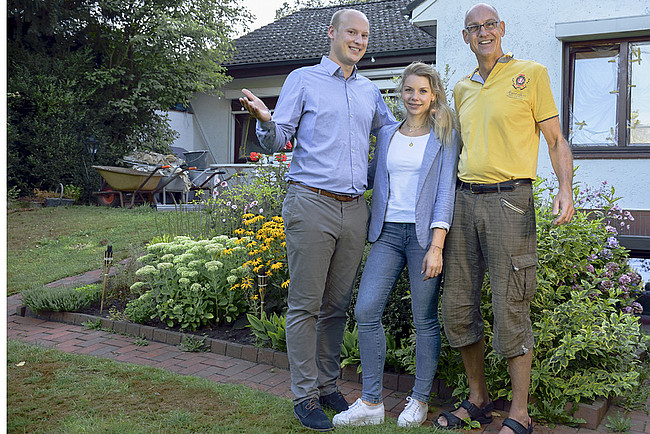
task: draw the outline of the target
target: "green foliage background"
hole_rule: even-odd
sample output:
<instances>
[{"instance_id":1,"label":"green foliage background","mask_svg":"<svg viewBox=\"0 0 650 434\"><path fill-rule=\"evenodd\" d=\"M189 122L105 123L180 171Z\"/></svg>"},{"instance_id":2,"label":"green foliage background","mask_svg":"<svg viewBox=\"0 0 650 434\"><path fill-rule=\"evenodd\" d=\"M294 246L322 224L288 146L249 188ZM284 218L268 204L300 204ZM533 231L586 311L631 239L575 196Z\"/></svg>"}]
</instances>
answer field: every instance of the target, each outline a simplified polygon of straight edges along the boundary
<instances>
[{"instance_id":1,"label":"green foliage background","mask_svg":"<svg viewBox=\"0 0 650 434\"><path fill-rule=\"evenodd\" d=\"M174 136L167 123L165 112L177 103L187 105L195 92L216 94L219 87L229 80L222 65L230 57L233 28L251 16L233 0L224 0L216 3L203 0L159 0L143 2L131 2L123 0L75 1L56 0L28 1L9 0L7 7L7 75L8 141L7 158L8 187L18 187L25 195L34 188L51 189L60 182L86 187L86 193L99 187L99 175L88 167L93 164L115 165L122 156L136 148L166 151Z\"/></svg>"}]
</instances>

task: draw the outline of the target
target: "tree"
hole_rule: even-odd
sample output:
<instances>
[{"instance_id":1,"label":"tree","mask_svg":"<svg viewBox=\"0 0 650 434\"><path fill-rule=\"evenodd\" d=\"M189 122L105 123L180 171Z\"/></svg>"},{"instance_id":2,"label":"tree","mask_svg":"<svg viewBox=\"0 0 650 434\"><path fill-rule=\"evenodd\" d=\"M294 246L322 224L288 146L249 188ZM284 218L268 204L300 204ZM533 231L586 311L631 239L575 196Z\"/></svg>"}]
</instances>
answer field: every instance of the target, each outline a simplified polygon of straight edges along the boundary
<instances>
[{"instance_id":1,"label":"tree","mask_svg":"<svg viewBox=\"0 0 650 434\"><path fill-rule=\"evenodd\" d=\"M50 188L60 182L97 187L98 176L87 169L88 163L115 164L121 157L136 148L168 151L174 136L166 121L165 112L176 103L186 104L195 92L217 94L220 87L229 80L222 65L229 57L232 50L231 39L235 34L232 23L243 23L249 20L250 13L237 5L237 0L222 0L216 3L206 0L39 0L10 0L8 4L8 184L24 191L35 187Z\"/></svg>"},{"instance_id":2,"label":"tree","mask_svg":"<svg viewBox=\"0 0 650 434\"><path fill-rule=\"evenodd\" d=\"M294 0L293 5L290 5L287 1L283 2L282 6L275 11L275 20L277 20L300 10L308 8L321 8L331 6L344 5L358 3L364 0Z\"/></svg>"}]
</instances>

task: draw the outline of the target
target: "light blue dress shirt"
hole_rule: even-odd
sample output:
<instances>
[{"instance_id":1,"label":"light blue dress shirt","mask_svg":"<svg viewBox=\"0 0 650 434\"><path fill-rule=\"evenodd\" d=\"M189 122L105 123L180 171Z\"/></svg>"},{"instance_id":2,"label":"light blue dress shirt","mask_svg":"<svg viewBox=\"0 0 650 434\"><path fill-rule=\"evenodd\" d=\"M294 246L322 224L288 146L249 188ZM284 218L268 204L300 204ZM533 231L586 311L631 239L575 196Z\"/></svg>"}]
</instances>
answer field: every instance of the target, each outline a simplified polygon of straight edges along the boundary
<instances>
[{"instance_id":1,"label":"light blue dress shirt","mask_svg":"<svg viewBox=\"0 0 650 434\"><path fill-rule=\"evenodd\" d=\"M294 135L297 139L289 171L286 178L309 186L337 193L352 195L363 194L367 187L367 176L369 145L369 134L385 125L397 122L385 103L377 86L366 78L357 74L356 65L351 76L346 80L339 65L324 56L318 65L300 68L290 73L285 81L271 121L257 123L257 135L263 149L270 153L279 152Z\"/></svg>"}]
</instances>

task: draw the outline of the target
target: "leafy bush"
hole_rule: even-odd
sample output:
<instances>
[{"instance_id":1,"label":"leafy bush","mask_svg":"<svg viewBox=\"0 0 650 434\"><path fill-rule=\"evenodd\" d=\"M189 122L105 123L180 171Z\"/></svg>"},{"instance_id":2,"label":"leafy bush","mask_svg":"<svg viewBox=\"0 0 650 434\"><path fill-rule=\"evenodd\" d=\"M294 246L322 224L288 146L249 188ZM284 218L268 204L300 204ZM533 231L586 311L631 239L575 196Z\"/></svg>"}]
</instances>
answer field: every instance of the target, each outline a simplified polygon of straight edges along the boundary
<instances>
[{"instance_id":1,"label":"leafy bush","mask_svg":"<svg viewBox=\"0 0 650 434\"><path fill-rule=\"evenodd\" d=\"M98 301L101 295L102 287L94 284L81 287L63 287L55 288L39 287L31 288L22 292L23 302L35 312L49 311L60 312L78 312L87 308L94 302Z\"/></svg>"},{"instance_id":2,"label":"leafy bush","mask_svg":"<svg viewBox=\"0 0 650 434\"><path fill-rule=\"evenodd\" d=\"M254 315L249 313L247 316L251 330L256 337L259 344L265 346L281 351L286 351L286 316L274 314L267 318L266 313L263 312L260 319Z\"/></svg>"},{"instance_id":3,"label":"leafy bush","mask_svg":"<svg viewBox=\"0 0 650 434\"><path fill-rule=\"evenodd\" d=\"M147 291L139 297L128 302L126 307L124 313L131 321L140 324L146 323L156 313L156 306L153 291Z\"/></svg>"},{"instance_id":4,"label":"leafy bush","mask_svg":"<svg viewBox=\"0 0 650 434\"><path fill-rule=\"evenodd\" d=\"M145 265L135 273L144 281L137 282L131 287L131 291L140 291L145 288L150 289L155 300L156 317L170 326L179 325L183 329L194 330L209 323L233 322L246 308L246 303L241 290L232 286L248 272L241 265L245 259L245 248L240 245L249 242L248 238L230 238L226 236L220 236L207 240L196 241L184 236L177 236L172 241L147 245L148 254L138 258Z\"/></svg>"}]
</instances>

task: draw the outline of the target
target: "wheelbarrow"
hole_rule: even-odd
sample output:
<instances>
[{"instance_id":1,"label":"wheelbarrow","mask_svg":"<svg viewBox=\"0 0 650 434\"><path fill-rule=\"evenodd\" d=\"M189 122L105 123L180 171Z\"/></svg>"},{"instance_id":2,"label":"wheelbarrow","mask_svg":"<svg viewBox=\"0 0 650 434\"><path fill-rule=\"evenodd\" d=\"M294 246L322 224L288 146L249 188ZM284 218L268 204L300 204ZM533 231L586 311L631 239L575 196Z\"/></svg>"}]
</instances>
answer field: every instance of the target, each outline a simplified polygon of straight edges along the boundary
<instances>
[{"instance_id":1,"label":"wheelbarrow","mask_svg":"<svg viewBox=\"0 0 650 434\"><path fill-rule=\"evenodd\" d=\"M176 179L180 174L195 169L195 167L179 166L180 170L175 170L173 175L168 177L165 181L161 182L164 175L158 171L172 167L168 165L158 165L151 171L141 171L133 169L111 166L91 166L99 172L103 179L102 186L99 191L93 193L97 198L98 204L105 206L125 206L125 198L131 202L126 204L129 208L133 207L136 203L148 203L154 205L156 204L156 194L162 190L165 186Z\"/></svg>"}]
</instances>

